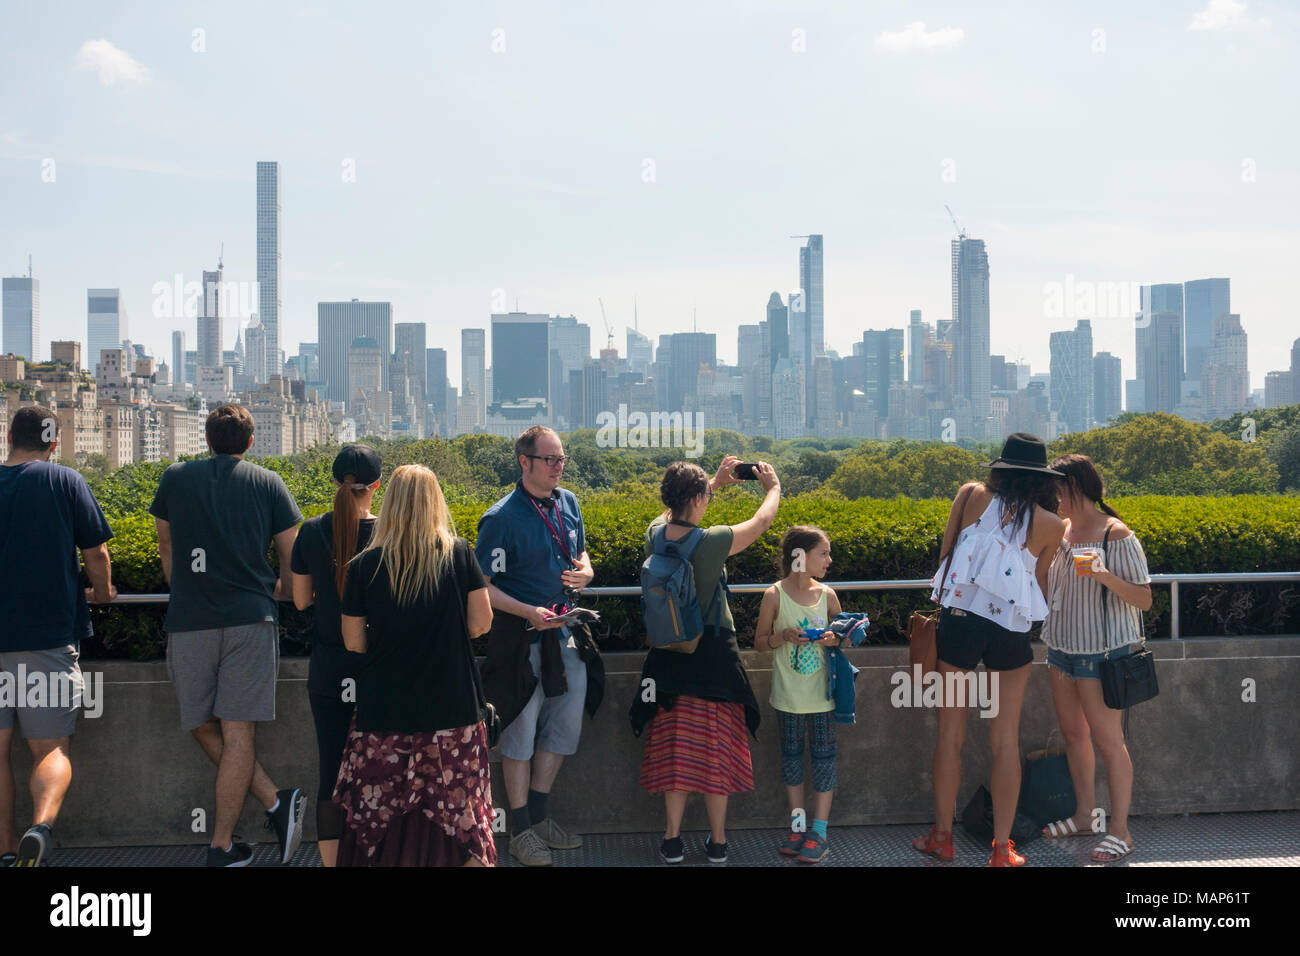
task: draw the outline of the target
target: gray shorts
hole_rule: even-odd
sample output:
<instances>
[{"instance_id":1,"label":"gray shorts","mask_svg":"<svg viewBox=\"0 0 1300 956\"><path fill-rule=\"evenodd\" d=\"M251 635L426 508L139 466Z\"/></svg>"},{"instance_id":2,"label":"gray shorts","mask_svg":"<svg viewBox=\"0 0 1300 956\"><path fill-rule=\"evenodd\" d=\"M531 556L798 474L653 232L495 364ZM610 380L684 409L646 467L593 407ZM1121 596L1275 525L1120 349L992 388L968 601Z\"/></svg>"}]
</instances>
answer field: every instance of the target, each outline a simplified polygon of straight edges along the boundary
<instances>
[{"instance_id":1,"label":"gray shorts","mask_svg":"<svg viewBox=\"0 0 1300 956\"><path fill-rule=\"evenodd\" d=\"M69 737L74 733L77 714L81 707L84 688L84 679L78 663L79 651L74 645L67 645L43 650L0 652L0 731L12 729L17 724L23 737L28 740L53 740Z\"/></svg>"},{"instance_id":2,"label":"gray shorts","mask_svg":"<svg viewBox=\"0 0 1300 956\"><path fill-rule=\"evenodd\" d=\"M214 717L234 721L260 722L274 720L276 680L278 671L278 625L273 622L259 622L254 624L169 634L166 655L168 673L177 693L183 730L194 730Z\"/></svg>"},{"instance_id":3,"label":"gray shorts","mask_svg":"<svg viewBox=\"0 0 1300 956\"><path fill-rule=\"evenodd\" d=\"M535 748L559 755L571 755L577 752L586 693L587 670L570 636L562 641L561 649L568 689L563 696L546 698L540 682L540 646L534 642L530 651L530 665L539 682L523 711L501 733L499 744L501 754L509 759L530 760Z\"/></svg>"}]
</instances>

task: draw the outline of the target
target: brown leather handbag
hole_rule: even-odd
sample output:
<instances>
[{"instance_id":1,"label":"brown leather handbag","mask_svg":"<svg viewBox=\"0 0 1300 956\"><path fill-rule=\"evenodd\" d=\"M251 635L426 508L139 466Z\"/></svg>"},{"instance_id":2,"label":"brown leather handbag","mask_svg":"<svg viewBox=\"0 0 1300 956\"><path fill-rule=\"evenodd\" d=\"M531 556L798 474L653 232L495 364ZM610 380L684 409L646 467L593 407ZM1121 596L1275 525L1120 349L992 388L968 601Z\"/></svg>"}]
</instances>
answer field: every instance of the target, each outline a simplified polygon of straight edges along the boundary
<instances>
[{"instance_id":1,"label":"brown leather handbag","mask_svg":"<svg viewBox=\"0 0 1300 956\"><path fill-rule=\"evenodd\" d=\"M922 667L922 675L935 671L937 667L937 628L941 610L930 611L914 611L909 619L907 633L909 645L909 676L915 673L915 665L919 663ZM958 509L959 519L952 546L948 552L941 580L940 596L941 600L958 538L964 526L965 506L969 497L969 489L965 494L960 496L954 507Z\"/></svg>"}]
</instances>

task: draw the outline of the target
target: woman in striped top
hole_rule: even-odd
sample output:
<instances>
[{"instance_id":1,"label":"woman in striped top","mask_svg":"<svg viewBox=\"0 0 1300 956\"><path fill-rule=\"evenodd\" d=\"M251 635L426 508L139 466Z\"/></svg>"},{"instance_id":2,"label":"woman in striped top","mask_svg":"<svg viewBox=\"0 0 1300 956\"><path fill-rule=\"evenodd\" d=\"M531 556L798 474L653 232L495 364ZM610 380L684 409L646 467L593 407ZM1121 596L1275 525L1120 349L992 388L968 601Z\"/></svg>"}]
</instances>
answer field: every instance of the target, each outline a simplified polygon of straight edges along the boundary
<instances>
[{"instance_id":1,"label":"woman in striped top","mask_svg":"<svg viewBox=\"0 0 1300 956\"><path fill-rule=\"evenodd\" d=\"M1110 833L1092 853L1093 862L1109 863L1129 855L1134 848L1127 821L1133 782L1133 769L1121 725L1122 712L1105 706L1100 681L1101 661L1129 655L1139 648L1143 639L1142 614L1152 603L1147 562L1140 541L1105 502L1103 482L1091 459L1074 453L1052 461L1051 468L1064 474L1059 515L1066 520L1066 533L1048 573L1049 613L1040 636L1049 649L1048 659L1054 702L1066 747L1077 803L1075 816L1044 828L1044 837L1088 835L1095 805L1095 742L1104 762L1111 799ZM1076 549L1093 549L1099 554L1106 553L1089 566L1085 557L1076 564Z\"/></svg>"}]
</instances>

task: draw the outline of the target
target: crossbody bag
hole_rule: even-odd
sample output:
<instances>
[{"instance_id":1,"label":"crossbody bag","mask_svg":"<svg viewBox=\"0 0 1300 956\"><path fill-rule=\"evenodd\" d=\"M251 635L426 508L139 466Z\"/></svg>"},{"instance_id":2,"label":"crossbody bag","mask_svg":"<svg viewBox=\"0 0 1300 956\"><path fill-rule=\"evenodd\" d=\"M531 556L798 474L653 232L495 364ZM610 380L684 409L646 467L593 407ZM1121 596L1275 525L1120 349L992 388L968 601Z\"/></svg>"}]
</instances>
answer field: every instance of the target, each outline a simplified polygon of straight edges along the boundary
<instances>
[{"instance_id":1,"label":"crossbody bag","mask_svg":"<svg viewBox=\"0 0 1300 956\"><path fill-rule=\"evenodd\" d=\"M1105 705L1111 709L1126 710L1131 706L1156 697L1159 692L1153 655L1143 638L1141 649L1133 654L1113 660L1109 658L1108 599L1110 589L1102 585L1102 607L1103 631L1107 648L1100 666L1100 677ZM1108 541L1112 525L1108 524L1103 539L1103 563L1108 566Z\"/></svg>"}]
</instances>

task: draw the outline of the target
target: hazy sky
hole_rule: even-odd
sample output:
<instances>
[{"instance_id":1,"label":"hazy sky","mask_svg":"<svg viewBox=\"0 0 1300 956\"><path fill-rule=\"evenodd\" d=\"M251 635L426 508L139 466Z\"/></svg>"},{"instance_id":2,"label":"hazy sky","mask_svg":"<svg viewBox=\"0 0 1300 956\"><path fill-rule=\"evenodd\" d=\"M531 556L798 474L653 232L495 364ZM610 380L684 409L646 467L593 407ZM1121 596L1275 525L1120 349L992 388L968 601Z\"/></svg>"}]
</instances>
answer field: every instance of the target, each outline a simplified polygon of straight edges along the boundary
<instances>
[{"instance_id":1,"label":"hazy sky","mask_svg":"<svg viewBox=\"0 0 1300 956\"><path fill-rule=\"evenodd\" d=\"M1294 274L1300 246L1300 135L1297 131L1300 13L1293 4L1247 0L1163 0L1156 4L931 3L697 2L533 2L461 3L76 3L8 5L0 45L0 275L25 274L29 251L42 286L42 357L53 339L86 337L86 287L121 287L132 337L170 362L170 330L183 326L194 349L195 323L153 316L155 282L197 281L224 245L227 280L255 280L255 161L282 163L283 348L316 339L316 302L352 298L392 301L395 321L427 321L429 345L448 348L451 383L459 385L459 328L488 326L494 308L575 315L592 326L593 349L605 344L597 297L603 297L622 354L635 294L643 333L699 330L717 332L719 358L735 362L737 325L761 321L769 294L797 286L798 234L824 234L826 344L846 355L865 328L903 327L914 307L929 321L950 316L948 203L970 235L988 243L993 349L1048 371L1050 331L1074 327L1071 315L1047 315L1048 283L1167 282L1226 275L1248 336L1252 387L1280 367L1300 329ZM1094 320L1094 346L1123 356L1125 378L1134 376L1132 315Z\"/></svg>"}]
</instances>

